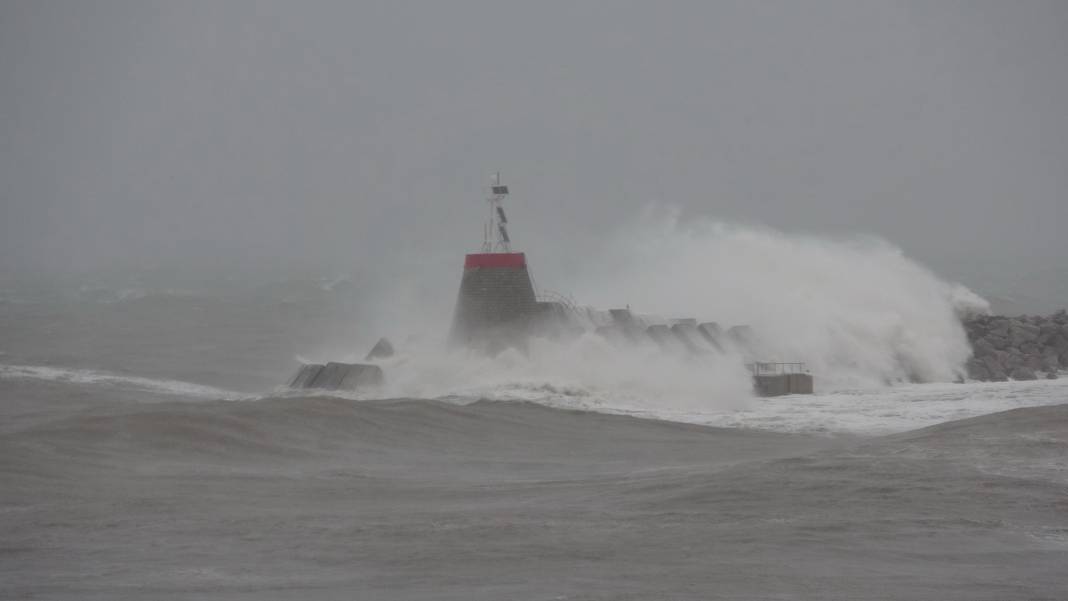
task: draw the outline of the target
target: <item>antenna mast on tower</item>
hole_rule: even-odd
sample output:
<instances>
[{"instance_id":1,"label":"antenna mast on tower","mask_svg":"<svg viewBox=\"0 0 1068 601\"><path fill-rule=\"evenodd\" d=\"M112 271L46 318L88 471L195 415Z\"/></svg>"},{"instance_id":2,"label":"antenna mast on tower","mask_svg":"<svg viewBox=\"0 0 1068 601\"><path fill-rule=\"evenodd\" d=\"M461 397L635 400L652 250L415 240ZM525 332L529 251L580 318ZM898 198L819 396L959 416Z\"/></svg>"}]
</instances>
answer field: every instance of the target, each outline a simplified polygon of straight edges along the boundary
<instances>
[{"instance_id":1,"label":"antenna mast on tower","mask_svg":"<svg viewBox=\"0 0 1068 601\"><path fill-rule=\"evenodd\" d=\"M502 205L502 201L509 193L508 186L501 184L500 172L496 172L490 195L487 199L490 210L489 220L484 231L484 240L481 251L485 253L500 252L511 253L510 240L507 230L507 218Z\"/></svg>"}]
</instances>

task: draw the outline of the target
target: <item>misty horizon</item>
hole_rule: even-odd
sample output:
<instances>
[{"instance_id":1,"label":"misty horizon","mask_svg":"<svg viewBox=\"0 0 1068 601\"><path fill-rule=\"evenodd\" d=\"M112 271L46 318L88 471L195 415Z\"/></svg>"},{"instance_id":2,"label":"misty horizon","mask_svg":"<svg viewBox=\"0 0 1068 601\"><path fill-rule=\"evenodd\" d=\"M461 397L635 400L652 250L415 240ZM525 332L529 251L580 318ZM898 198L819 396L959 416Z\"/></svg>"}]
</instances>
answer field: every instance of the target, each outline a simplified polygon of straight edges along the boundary
<instances>
[{"instance_id":1,"label":"misty horizon","mask_svg":"<svg viewBox=\"0 0 1068 601\"><path fill-rule=\"evenodd\" d=\"M516 247L529 253L546 281L567 281L575 260L597 250L647 208L679 211L683 220L710 220L770 227L791 234L882 237L940 275L989 296L1026 298L1024 310L1047 310L1068 303L1068 238L1061 230L1068 221L1068 130L1067 11L1062 3L749 3L681 4L665 10L633 3L501 7L494 4L284 3L7 2L0 11L0 274L82 281L174 273L186 279L329 277L333 275L426 277L429 264L454 276L462 253L477 249L489 175L499 170L514 192L508 204Z\"/></svg>"}]
</instances>

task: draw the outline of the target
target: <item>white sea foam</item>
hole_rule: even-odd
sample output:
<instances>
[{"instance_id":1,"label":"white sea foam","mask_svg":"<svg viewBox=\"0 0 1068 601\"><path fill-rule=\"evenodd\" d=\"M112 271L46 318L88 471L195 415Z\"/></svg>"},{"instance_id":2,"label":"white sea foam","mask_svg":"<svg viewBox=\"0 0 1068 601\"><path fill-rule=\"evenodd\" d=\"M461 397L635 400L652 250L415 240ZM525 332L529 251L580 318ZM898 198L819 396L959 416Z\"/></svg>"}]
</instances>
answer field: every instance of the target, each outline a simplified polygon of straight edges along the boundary
<instances>
[{"instance_id":1,"label":"white sea foam","mask_svg":"<svg viewBox=\"0 0 1068 601\"><path fill-rule=\"evenodd\" d=\"M822 394L750 399L741 407L701 410L676 410L670 407L654 408L650 403L620 401L614 398L588 393L578 394L565 390L547 390L530 387L519 392L509 388L502 388L487 396L504 399L533 401L560 408L591 410L722 427L750 428L786 432L875 435L907 431L940 423L1018 408L1068 403L1068 377L1055 380L989 382L907 384L871 389L861 389Z\"/></svg>"},{"instance_id":2,"label":"white sea foam","mask_svg":"<svg viewBox=\"0 0 1068 601\"><path fill-rule=\"evenodd\" d=\"M751 394L750 376L740 356L729 354L689 359L664 353L652 343L617 346L595 334L589 333L573 341L560 342L534 338L526 352L506 351L492 358L472 353L425 349L414 349L391 360L383 366L387 374L386 393L391 396L450 397L467 399L526 400L560 404L576 397L605 409L624 407L653 407L675 411L741 408Z\"/></svg>"},{"instance_id":3,"label":"white sea foam","mask_svg":"<svg viewBox=\"0 0 1068 601\"><path fill-rule=\"evenodd\" d=\"M748 427L795 432L844 432L860 434L880 434L905 431L951 421L1023 407L1054 405L1068 402L1068 377L1055 380L913 384L900 385L881 389L856 390L809 396L802 395L754 400L745 411L685 416L685 420L711 425Z\"/></svg>"},{"instance_id":4,"label":"white sea foam","mask_svg":"<svg viewBox=\"0 0 1068 601\"><path fill-rule=\"evenodd\" d=\"M557 408L597 411L723 427L750 428L785 432L873 435L899 432L1021 407L1068 403L1068 378L1038 381L906 383L837 390L810 395L757 398L751 394L749 374L736 356L725 356L684 361L649 346L626 350L608 347L608 343L591 334L571 347L539 340L528 356L513 351L494 358L437 354L399 356L384 366L389 374L386 396L413 396L465 403L481 399L534 402Z\"/></svg>"},{"instance_id":5,"label":"white sea foam","mask_svg":"<svg viewBox=\"0 0 1068 601\"><path fill-rule=\"evenodd\" d=\"M122 375L99 370L66 368L49 366L15 365L0 365L0 378L10 379L21 378L91 385L201 399L241 400L255 397L228 390L182 381Z\"/></svg>"}]
</instances>

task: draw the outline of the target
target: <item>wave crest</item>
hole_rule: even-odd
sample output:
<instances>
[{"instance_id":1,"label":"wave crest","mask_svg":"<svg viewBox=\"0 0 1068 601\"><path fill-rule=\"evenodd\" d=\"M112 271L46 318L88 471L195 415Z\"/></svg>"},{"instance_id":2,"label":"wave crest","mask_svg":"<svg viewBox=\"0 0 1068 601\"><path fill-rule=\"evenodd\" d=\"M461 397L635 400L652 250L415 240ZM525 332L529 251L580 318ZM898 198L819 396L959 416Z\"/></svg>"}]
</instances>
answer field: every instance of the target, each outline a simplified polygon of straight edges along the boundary
<instances>
[{"instance_id":1,"label":"wave crest","mask_svg":"<svg viewBox=\"0 0 1068 601\"><path fill-rule=\"evenodd\" d=\"M576 297L596 303L629 304L638 310L678 317L695 317L727 324L749 324L757 331L762 361L806 361L818 377L821 390L905 381L951 381L958 378L971 351L957 312L989 310L984 300L962 286L946 282L883 239L867 236L832 238L785 233L766 227L744 226L703 219L682 220L678 211L651 209L608 241L604 251L574 279Z\"/></svg>"}]
</instances>

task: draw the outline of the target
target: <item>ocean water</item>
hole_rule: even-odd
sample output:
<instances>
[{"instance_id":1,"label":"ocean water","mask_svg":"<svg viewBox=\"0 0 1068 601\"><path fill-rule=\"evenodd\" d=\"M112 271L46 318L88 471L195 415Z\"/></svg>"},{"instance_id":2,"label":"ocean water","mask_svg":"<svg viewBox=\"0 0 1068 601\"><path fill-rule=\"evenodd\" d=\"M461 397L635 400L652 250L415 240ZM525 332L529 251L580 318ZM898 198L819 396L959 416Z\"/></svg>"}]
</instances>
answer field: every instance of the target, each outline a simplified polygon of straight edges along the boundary
<instances>
[{"instance_id":1,"label":"ocean water","mask_svg":"<svg viewBox=\"0 0 1068 601\"><path fill-rule=\"evenodd\" d=\"M756 399L738 385L736 365L662 364L644 354L606 361L594 340L481 362L403 351L386 369L393 382L378 395L298 395L281 387L301 358L357 359L379 334L361 320L358 294L314 283L240 295L178 291L75 294L59 298L7 298L0 306L0 598L7 599L1047 599L1068 599L1068 378L1030 382L917 384L824 378L817 395Z\"/></svg>"}]
</instances>

